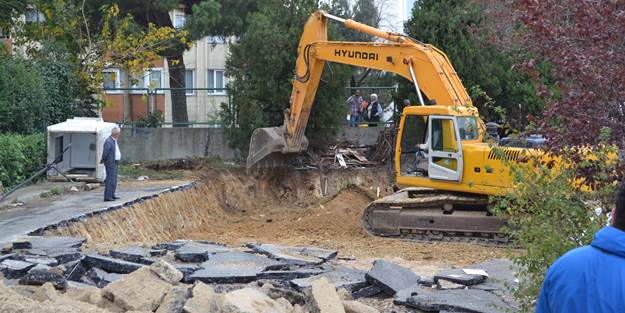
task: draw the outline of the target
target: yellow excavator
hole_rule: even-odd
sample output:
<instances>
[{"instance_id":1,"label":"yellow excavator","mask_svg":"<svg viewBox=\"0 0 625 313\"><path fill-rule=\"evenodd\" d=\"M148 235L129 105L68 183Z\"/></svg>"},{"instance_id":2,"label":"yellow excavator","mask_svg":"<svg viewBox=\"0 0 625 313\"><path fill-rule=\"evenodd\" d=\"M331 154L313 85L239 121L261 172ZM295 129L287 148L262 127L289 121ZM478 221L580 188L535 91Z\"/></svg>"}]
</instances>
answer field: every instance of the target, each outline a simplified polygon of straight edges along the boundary
<instances>
[{"instance_id":1,"label":"yellow excavator","mask_svg":"<svg viewBox=\"0 0 625 313\"><path fill-rule=\"evenodd\" d=\"M285 111L284 126L256 129L252 135L247 165L264 167L280 165L286 155L302 152L309 145L304 133L324 66L327 61L393 72L413 82L419 101L417 105L406 107L402 113L395 145L395 171L397 184L406 188L370 203L363 213L363 230L372 235L418 240L428 240L474 242L482 244L505 244L509 237L500 231L504 222L490 214L487 207L489 196L500 195L513 185L505 160L515 160L521 156L523 148L494 148L485 141L485 127L465 88L446 55L434 46L425 44L401 34L387 32L347 19L343 19L319 10L311 15L305 26L299 45L289 109ZM346 27L386 40L378 42L334 42L327 39L327 20L335 20Z\"/></svg>"}]
</instances>

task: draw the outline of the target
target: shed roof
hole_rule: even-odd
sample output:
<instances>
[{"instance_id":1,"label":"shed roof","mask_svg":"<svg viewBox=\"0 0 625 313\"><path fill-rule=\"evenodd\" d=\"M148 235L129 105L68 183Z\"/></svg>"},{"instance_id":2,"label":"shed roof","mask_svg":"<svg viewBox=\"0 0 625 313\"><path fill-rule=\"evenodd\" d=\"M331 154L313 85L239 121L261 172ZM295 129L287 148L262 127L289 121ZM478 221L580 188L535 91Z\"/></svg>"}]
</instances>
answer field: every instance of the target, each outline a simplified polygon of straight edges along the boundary
<instances>
[{"instance_id":1,"label":"shed roof","mask_svg":"<svg viewBox=\"0 0 625 313\"><path fill-rule=\"evenodd\" d=\"M68 119L64 122L52 125L47 128L48 132L72 132L76 133L81 132L97 132L101 130L110 129L118 125L117 124L103 121L102 118L77 117Z\"/></svg>"}]
</instances>

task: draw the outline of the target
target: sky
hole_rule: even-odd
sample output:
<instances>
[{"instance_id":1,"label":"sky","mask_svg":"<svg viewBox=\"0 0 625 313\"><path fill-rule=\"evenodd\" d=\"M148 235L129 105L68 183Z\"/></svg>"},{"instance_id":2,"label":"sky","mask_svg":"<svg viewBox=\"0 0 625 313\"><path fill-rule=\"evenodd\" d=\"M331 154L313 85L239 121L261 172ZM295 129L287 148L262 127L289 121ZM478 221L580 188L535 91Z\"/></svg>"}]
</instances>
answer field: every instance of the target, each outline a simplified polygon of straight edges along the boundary
<instances>
[{"instance_id":1,"label":"sky","mask_svg":"<svg viewBox=\"0 0 625 313\"><path fill-rule=\"evenodd\" d=\"M403 33L403 23L407 20L411 13L412 8L416 0L375 0L376 4L381 11L382 20L380 26L381 29L388 31ZM329 4L333 1L331 0L323 0ZM355 0L349 0L354 4Z\"/></svg>"}]
</instances>

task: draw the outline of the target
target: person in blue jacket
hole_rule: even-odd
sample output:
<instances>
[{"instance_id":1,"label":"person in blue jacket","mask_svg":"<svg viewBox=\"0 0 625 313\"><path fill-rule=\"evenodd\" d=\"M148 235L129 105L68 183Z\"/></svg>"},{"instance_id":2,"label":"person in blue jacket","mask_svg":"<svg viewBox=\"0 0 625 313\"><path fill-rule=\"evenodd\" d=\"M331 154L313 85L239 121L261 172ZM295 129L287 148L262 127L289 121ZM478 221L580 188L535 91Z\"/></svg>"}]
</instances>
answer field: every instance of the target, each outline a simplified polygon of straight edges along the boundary
<instances>
[{"instance_id":1,"label":"person in blue jacket","mask_svg":"<svg viewBox=\"0 0 625 313\"><path fill-rule=\"evenodd\" d=\"M612 212L612 226L606 227L596 233L590 245L574 249L568 252L553 263L547 272L540 293L536 309L536 313L575 313L579 312L618 313L625 312L625 184L622 184L617 193L616 205Z\"/></svg>"}]
</instances>

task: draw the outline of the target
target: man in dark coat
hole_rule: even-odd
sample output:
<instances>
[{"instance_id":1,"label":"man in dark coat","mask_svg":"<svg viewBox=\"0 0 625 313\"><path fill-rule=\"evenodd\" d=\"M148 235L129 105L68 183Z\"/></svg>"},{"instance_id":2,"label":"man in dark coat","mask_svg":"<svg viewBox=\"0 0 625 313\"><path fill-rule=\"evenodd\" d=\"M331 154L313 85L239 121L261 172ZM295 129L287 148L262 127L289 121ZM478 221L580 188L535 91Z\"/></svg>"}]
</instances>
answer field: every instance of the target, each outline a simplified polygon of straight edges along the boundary
<instances>
[{"instance_id":1,"label":"man in dark coat","mask_svg":"<svg viewBox=\"0 0 625 313\"><path fill-rule=\"evenodd\" d=\"M369 123L369 127L376 127L378 122L380 122L380 120L383 114L384 113L380 103L378 100L378 95L374 93L370 95L370 99L371 101L367 109L367 121L372 122L374 123L370 124Z\"/></svg>"},{"instance_id":2,"label":"man in dark coat","mask_svg":"<svg viewBox=\"0 0 625 313\"><path fill-rule=\"evenodd\" d=\"M106 139L103 147L103 151L100 163L104 164L106 171L104 201L112 201L119 199L115 194L117 183L117 175L118 163L121 159L121 153L117 141L121 134L121 130L119 127L115 127L112 131L110 136Z\"/></svg>"}]
</instances>

